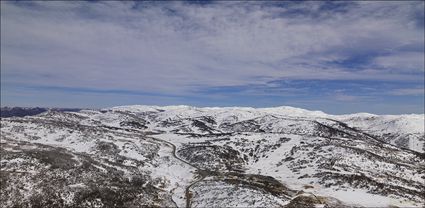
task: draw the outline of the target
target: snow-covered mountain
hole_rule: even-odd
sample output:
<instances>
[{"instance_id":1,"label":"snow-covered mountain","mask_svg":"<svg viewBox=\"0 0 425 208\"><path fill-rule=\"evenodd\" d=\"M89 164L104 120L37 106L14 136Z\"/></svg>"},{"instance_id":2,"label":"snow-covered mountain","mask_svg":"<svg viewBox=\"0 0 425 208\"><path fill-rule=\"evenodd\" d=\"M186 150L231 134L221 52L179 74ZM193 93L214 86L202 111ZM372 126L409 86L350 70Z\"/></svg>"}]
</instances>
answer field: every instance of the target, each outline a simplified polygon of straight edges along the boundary
<instances>
[{"instance_id":1,"label":"snow-covered mountain","mask_svg":"<svg viewBox=\"0 0 425 208\"><path fill-rule=\"evenodd\" d=\"M424 115L394 115L382 116L369 114L331 115L318 111L311 111L292 107L258 108L229 107L225 108L199 108L187 106L122 106L98 110L82 110L78 112L49 111L34 116L1 118L1 188L0 202L3 207L53 206L68 207L137 207L144 206L177 207L291 207L326 206L330 207L375 206L420 206L424 205L425 156Z\"/></svg>"}]
</instances>

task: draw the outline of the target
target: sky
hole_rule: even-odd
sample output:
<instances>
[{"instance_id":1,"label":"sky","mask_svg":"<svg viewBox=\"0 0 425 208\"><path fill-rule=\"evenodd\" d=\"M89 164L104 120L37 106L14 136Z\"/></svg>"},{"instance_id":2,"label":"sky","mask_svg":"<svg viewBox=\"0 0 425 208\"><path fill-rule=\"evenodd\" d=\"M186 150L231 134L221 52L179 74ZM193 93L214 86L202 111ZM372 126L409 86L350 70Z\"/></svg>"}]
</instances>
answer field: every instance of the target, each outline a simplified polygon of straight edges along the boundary
<instances>
[{"instance_id":1,"label":"sky","mask_svg":"<svg viewBox=\"0 0 425 208\"><path fill-rule=\"evenodd\" d=\"M364 112L379 114L395 114L424 113L424 12L425 8L424 1L311 1L299 2L251 1L247 2L227 1L166 2L62 1L1 1L1 106L102 108L111 106L140 104L147 105L236 106L266 107L281 106L291 106L337 114Z\"/></svg>"}]
</instances>

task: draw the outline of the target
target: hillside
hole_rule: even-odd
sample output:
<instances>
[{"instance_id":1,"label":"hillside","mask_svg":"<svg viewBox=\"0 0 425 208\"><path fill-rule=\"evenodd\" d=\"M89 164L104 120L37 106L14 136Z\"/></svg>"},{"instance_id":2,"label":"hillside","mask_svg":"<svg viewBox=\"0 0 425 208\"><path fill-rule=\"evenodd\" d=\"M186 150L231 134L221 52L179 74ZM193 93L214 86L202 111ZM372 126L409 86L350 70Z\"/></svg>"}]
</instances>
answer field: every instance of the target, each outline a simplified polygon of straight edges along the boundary
<instances>
[{"instance_id":1,"label":"hillside","mask_svg":"<svg viewBox=\"0 0 425 208\"><path fill-rule=\"evenodd\" d=\"M4 207L58 206L65 207L137 207L144 206L177 207L236 207L277 207L328 206L332 207L373 206L420 206L424 204L425 154L424 115L394 115L382 116L370 114L329 115L319 111L311 111L290 107L262 108L199 108L187 106L122 106L98 110L82 110L78 112L49 111L33 116L1 118L1 193L0 204Z\"/></svg>"}]
</instances>

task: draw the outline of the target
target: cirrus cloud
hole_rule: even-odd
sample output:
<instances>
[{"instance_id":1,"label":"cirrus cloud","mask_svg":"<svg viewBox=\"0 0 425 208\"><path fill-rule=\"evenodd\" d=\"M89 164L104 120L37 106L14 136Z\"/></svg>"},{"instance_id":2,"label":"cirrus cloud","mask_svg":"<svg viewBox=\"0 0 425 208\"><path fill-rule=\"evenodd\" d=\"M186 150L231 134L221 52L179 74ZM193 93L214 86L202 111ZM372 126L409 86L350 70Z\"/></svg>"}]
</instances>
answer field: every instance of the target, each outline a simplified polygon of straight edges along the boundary
<instances>
[{"instance_id":1,"label":"cirrus cloud","mask_svg":"<svg viewBox=\"0 0 425 208\"><path fill-rule=\"evenodd\" d=\"M404 82L423 82L424 60L424 43L423 12L424 2L246 2L214 2L206 4L183 2L117 2L113 1L95 2L61 2L57 1L39 2L16 2L2 1L1 6L1 63L2 83L6 88L24 84L34 86L140 91L185 96L198 95L207 88L260 86L264 88L273 81L286 80L370 80Z\"/></svg>"}]
</instances>

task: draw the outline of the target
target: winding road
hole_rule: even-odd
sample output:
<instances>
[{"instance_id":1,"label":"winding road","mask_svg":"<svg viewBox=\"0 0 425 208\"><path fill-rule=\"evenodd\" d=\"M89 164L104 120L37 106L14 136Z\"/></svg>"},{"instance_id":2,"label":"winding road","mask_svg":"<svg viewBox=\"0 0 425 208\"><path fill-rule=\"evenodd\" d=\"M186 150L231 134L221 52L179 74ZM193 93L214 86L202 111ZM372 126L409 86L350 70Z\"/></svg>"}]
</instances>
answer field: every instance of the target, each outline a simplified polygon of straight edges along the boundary
<instances>
[{"instance_id":1,"label":"winding road","mask_svg":"<svg viewBox=\"0 0 425 208\"><path fill-rule=\"evenodd\" d=\"M190 188L197 183L203 180L207 177L207 172L186 161L182 159L176 155L176 146L172 143L165 140L153 137L146 137L150 139L151 139L167 144L167 145L172 147L172 156L178 160L196 169L196 173L200 175L200 177L198 180L194 181L188 185L185 189L186 207L186 208L190 208L191 206L191 200L192 194L191 196Z\"/></svg>"},{"instance_id":2,"label":"winding road","mask_svg":"<svg viewBox=\"0 0 425 208\"><path fill-rule=\"evenodd\" d=\"M176 151L176 146L172 143L168 141L158 138L150 136L148 136L153 134L146 134L148 133L141 130L124 128L120 127L106 126L101 126L108 129L117 130L123 130L127 132L139 133L145 139L151 139L157 141L161 143L164 143L172 148L172 156L183 163L184 163L196 169L196 174L197 174L201 175L199 179L194 181L188 185L185 189L186 207L186 208L190 208L191 202L191 195L190 188L197 183L205 179L207 176L208 171L203 170L197 167L189 162L186 161L177 156ZM173 201L176 205L178 208L178 205Z\"/></svg>"},{"instance_id":3,"label":"winding road","mask_svg":"<svg viewBox=\"0 0 425 208\"><path fill-rule=\"evenodd\" d=\"M192 194L190 190L194 185L204 180L206 177L211 176L215 176L220 175L222 176L235 174L242 178L247 177L244 179L249 178L257 178L258 180L259 175L246 174L240 173L236 173L228 172L224 173L213 171L204 170L199 168L195 165L178 157L176 153L177 149L177 147L172 143L163 139L157 138L158 137L153 137L152 134L147 134L147 132L144 132L140 130L138 130L116 127L112 128L124 130L130 132L136 132L142 134L143 138L151 139L164 144L167 146L171 147L172 151L171 152L173 157L182 162L196 169L195 174L199 176L195 178L196 180L192 182L185 188L186 208L190 208L191 206L191 202ZM175 202L176 206L178 206Z\"/></svg>"}]
</instances>

